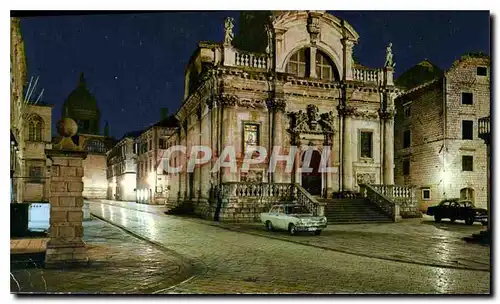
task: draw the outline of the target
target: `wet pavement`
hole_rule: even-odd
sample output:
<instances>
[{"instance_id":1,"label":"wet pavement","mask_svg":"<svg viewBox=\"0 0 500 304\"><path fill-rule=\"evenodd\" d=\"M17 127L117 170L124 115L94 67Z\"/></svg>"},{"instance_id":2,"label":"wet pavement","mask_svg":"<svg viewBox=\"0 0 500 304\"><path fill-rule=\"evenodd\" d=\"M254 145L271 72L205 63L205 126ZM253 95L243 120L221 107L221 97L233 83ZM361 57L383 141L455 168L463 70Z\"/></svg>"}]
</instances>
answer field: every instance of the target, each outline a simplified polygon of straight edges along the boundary
<instances>
[{"instance_id":1,"label":"wet pavement","mask_svg":"<svg viewBox=\"0 0 500 304\"><path fill-rule=\"evenodd\" d=\"M434 224L428 219L416 219L394 224L346 225L331 226L319 236L303 235L291 237L281 232L269 233L260 225L243 225L221 224L203 220L179 217L162 214L162 207L107 201L90 203L92 213L160 246L177 253L194 262L196 269L194 276L179 285L161 290L162 293L406 293L423 293L484 294L490 292L490 277L489 266L490 248L475 244L467 244L460 238L482 229L481 227L456 224Z\"/></svg>"},{"instance_id":2,"label":"wet pavement","mask_svg":"<svg viewBox=\"0 0 500 304\"><path fill-rule=\"evenodd\" d=\"M100 220L84 221L84 240L87 246L90 264L85 267L62 269L44 269L42 265L32 260L27 263L19 261L11 263L11 275L10 284L12 293L94 293L144 293L148 294L157 292L188 279L195 270L188 260L174 253L137 238L114 226Z\"/></svg>"}]
</instances>

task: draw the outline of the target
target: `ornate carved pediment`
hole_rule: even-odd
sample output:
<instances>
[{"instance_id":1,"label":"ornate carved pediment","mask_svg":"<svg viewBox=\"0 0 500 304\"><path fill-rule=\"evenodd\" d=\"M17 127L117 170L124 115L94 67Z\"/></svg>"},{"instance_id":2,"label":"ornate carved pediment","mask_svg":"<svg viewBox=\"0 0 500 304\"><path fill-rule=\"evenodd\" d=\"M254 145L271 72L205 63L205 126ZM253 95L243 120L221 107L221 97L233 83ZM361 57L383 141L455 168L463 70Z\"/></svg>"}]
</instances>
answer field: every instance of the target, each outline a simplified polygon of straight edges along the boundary
<instances>
[{"instance_id":1,"label":"ornate carved pediment","mask_svg":"<svg viewBox=\"0 0 500 304\"><path fill-rule=\"evenodd\" d=\"M334 119L333 112L318 114L318 107L311 104L307 106L307 113L300 110L296 112L291 112L289 113L291 125L290 128L291 131L297 133L330 133L334 132Z\"/></svg>"}]
</instances>

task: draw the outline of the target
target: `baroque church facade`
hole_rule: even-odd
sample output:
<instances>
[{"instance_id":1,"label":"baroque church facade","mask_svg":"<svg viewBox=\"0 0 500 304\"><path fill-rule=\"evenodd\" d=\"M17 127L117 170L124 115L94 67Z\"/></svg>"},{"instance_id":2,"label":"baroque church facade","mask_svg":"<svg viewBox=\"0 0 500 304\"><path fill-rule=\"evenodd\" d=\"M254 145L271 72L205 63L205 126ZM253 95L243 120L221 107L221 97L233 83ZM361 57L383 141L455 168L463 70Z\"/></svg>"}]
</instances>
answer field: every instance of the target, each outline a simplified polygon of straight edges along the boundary
<instances>
[{"instance_id":1,"label":"baroque church facade","mask_svg":"<svg viewBox=\"0 0 500 304\"><path fill-rule=\"evenodd\" d=\"M169 202L191 202L196 213L208 217L220 213L221 218L250 213L249 217L254 217L269 206L243 204L241 200L223 199L234 196L249 196L246 184L293 185L313 196L324 199L352 195L360 191L359 184L394 185L394 100L398 92L393 81L394 63L391 46L387 47L384 67L370 69L354 62L353 49L360 38L357 32L345 21L323 11L287 11L270 13L260 25L240 20L239 37L234 35L232 17L225 20L225 35L223 43L200 42L189 62L185 75L185 97L176 115L180 125L174 139L176 144L186 146L188 152L192 146L202 145L211 147L214 156L219 156L226 145L235 147L238 172L230 172L229 168L222 168L217 172L210 172L215 160L195 168L194 172L181 172L170 176ZM278 162L275 172L268 173L269 157L274 146L281 146L280 155L288 154L292 146L303 147L296 151L293 172L287 172L284 162ZM250 146L261 146L267 148L268 156L263 163L251 166L248 172L241 172L241 164ZM253 41L263 41L252 50L237 48L246 40L244 35L254 29L262 29ZM318 167L323 149L328 149L330 155L327 166L333 168L330 172L319 172ZM302 172L303 153L309 149L313 150L311 161L312 172ZM186 164L188 155L174 154L170 162Z\"/></svg>"}]
</instances>

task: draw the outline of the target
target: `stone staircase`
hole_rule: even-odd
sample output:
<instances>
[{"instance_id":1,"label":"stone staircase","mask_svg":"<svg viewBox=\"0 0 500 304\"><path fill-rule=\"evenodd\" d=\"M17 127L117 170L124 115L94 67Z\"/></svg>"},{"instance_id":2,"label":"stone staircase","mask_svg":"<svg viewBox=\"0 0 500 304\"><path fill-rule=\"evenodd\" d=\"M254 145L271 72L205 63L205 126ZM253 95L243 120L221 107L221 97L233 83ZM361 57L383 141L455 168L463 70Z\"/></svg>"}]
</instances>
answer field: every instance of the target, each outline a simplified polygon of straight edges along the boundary
<instances>
[{"instance_id":1,"label":"stone staircase","mask_svg":"<svg viewBox=\"0 0 500 304\"><path fill-rule=\"evenodd\" d=\"M392 222L392 219L376 206L366 199L361 197L355 197L357 198L329 199L325 199L319 198L318 201L326 204L324 213L327 218L329 225L334 224L348 224L371 223L388 223Z\"/></svg>"}]
</instances>

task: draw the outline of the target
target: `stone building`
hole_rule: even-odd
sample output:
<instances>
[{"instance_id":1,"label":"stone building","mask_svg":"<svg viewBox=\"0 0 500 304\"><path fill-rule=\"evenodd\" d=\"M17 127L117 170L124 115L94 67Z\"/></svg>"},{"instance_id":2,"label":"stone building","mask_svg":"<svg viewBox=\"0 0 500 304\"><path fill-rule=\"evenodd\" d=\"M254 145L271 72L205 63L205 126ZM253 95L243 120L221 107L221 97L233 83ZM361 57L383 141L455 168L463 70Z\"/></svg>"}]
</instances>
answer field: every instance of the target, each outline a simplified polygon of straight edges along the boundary
<instances>
[{"instance_id":1,"label":"stone building","mask_svg":"<svg viewBox=\"0 0 500 304\"><path fill-rule=\"evenodd\" d=\"M107 152L107 168L108 192L107 198L111 200L136 201L136 187L137 157L135 149L135 139L141 132L129 132L123 136L123 137L112 149Z\"/></svg>"},{"instance_id":2,"label":"stone building","mask_svg":"<svg viewBox=\"0 0 500 304\"><path fill-rule=\"evenodd\" d=\"M418 190L417 197L422 210L433 204L439 203L442 199L458 197L471 199L477 206L487 207L487 160L486 145L478 135L478 119L490 115L490 60L488 56L480 54L469 54L456 61L451 68L443 72L427 61L420 63L417 69L413 68L401 75L395 83L406 87L406 91L396 99L395 140L395 184L415 185ZM424 69L433 70L423 74Z\"/></svg>"},{"instance_id":3,"label":"stone building","mask_svg":"<svg viewBox=\"0 0 500 304\"><path fill-rule=\"evenodd\" d=\"M76 88L71 92L65 101L62 110L62 118L71 118L78 124L78 134L73 137L73 141L80 147L88 152L87 157L83 160L84 174L83 178L84 186L83 195L85 198L92 199L106 198L108 191L108 183L106 173L107 164L106 159L106 152L114 146L115 141L108 136L107 125L104 129L104 134L101 133L100 126L100 112L95 98L89 90L84 76L82 72ZM55 143L59 141L60 137L54 139Z\"/></svg>"},{"instance_id":4,"label":"stone building","mask_svg":"<svg viewBox=\"0 0 500 304\"><path fill-rule=\"evenodd\" d=\"M52 110L53 106L41 102L36 104L28 104L23 108L24 132L24 144L22 164L22 168L24 168L22 198L22 202L38 202L43 201L48 202L50 193L50 187L49 178L50 174L45 151L47 149L51 149L51 138Z\"/></svg>"},{"instance_id":5,"label":"stone building","mask_svg":"<svg viewBox=\"0 0 500 304\"><path fill-rule=\"evenodd\" d=\"M27 69L24 45L21 32L19 18L10 18L11 29L10 42L10 74L11 78L10 85L10 165L11 191L11 202L22 202L22 191L24 187L22 180L24 170L22 163L24 144L23 124L24 90L27 80Z\"/></svg>"},{"instance_id":6,"label":"stone building","mask_svg":"<svg viewBox=\"0 0 500 304\"><path fill-rule=\"evenodd\" d=\"M157 204L166 204L169 193L169 178L164 170L162 161L167 145L167 140L176 134L178 125L175 117L170 116L153 125L145 130L135 139L135 143L137 158L136 200L138 203Z\"/></svg>"},{"instance_id":7,"label":"stone building","mask_svg":"<svg viewBox=\"0 0 500 304\"><path fill-rule=\"evenodd\" d=\"M287 11L273 13L258 19L247 18L239 25L240 35L234 38L232 17L225 20L225 35L223 43L200 42L190 60L185 73L185 94L183 103L176 116L179 121L178 144L187 146L187 151L197 144L211 147L214 157L209 163L195 167L194 173L183 171L172 177L178 191L171 191L170 200L191 203L196 214L230 220L251 220L268 207L270 201L244 199L267 192L271 199L279 197L278 192L293 189L298 201L314 208L320 206L314 197L328 199L339 196L350 196L360 191L359 184L394 185L393 140L394 99L398 91L393 82L394 62L390 43L386 51L386 58L380 58L382 68L368 68L353 62L353 49L360 38L357 32L345 21L323 11ZM312 172L302 172L304 149L294 153L295 160L292 172L286 172L284 162L279 162L274 173L268 173L269 157L273 146L281 146L280 155L288 154L293 146L305 146L313 149L311 161ZM236 149L237 172L230 172L229 168L223 168L217 172L211 172L215 159L229 145ZM245 154L254 146L263 146L269 151L263 163L252 166L247 173L240 169ZM249 32L263 42L252 50L236 48L233 39L243 48L245 39L244 34ZM320 156L324 149L330 154L327 165L332 168L331 172L319 172ZM184 165L191 155L179 153L170 161Z\"/></svg>"}]
</instances>

